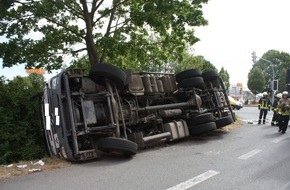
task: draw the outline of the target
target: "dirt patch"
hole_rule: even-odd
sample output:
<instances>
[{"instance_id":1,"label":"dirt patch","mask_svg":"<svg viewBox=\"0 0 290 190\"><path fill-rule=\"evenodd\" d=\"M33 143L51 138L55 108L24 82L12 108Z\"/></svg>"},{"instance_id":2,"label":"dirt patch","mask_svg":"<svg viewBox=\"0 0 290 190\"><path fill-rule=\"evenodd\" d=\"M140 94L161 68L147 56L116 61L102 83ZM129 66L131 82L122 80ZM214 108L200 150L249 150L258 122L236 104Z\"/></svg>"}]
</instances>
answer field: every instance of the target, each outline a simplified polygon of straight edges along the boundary
<instances>
[{"instance_id":1,"label":"dirt patch","mask_svg":"<svg viewBox=\"0 0 290 190\"><path fill-rule=\"evenodd\" d=\"M55 169L63 168L68 167L72 165L72 163L66 161L58 158L51 157L47 157L40 160L28 161L21 161L21 162L3 166L2 164L0 167L0 180L7 179L16 176L28 174L36 172L47 171Z\"/></svg>"},{"instance_id":2,"label":"dirt patch","mask_svg":"<svg viewBox=\"0 0 290 190\"><path fill-rule=\"evenodd\" d=\"M201 135L190 137L191 140L204 140L208 137L213 136L221 136L229 133L229 132L241 127L244 123L244 122L238 119L233 123L231 124L218 129L216 129L207 133L205 133Z\"/></svg>"},{"instance_id":3,"label":"dirt patch","mask_svg":"<svg viewBox=\"0 0 290 190\"><path fill-rule=\"evenodd\" d=\"M211 132L210 135L216 135L225 134L231 131L241 127L244 123L244 122L240 120L236 120L235 122L231 124L221 128Z\"/></svg>"}]
</instances>

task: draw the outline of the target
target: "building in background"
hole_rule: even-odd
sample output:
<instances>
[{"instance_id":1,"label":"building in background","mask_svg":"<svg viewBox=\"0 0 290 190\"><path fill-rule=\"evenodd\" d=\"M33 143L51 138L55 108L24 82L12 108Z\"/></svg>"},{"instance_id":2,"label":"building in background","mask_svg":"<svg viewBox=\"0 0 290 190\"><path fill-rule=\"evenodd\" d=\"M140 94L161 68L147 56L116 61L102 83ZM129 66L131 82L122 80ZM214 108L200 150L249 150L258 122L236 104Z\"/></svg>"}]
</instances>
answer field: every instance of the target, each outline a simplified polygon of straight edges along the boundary
<instances>
[{"instance_id":1,"label":"building in background","mask_svg":"<svg viewBox=\"0 0 290 190\"><path fill-rule=\"evenodd\" d=\"M234 99L239 101L245 104L254 104L255 102L256 97L255 96L247 87L243 87L243 84L241 83L237 83L236 85L232 84L230 85L229 90L229 96L233 97Z\"/></svg>"}]
</instances>

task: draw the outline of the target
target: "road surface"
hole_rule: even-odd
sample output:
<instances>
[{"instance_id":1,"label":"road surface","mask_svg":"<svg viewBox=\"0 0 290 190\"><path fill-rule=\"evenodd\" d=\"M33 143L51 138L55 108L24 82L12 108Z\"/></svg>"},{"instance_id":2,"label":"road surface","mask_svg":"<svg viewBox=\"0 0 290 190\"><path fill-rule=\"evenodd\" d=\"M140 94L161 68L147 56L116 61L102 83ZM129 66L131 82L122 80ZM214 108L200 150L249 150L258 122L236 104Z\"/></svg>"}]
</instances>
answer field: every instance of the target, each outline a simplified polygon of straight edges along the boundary
<instances>
[{"instance_id":1,"label":"road surface","mask_svg":"<svg viewBox=\"0 0 290 190\"><path fill-rule=\"evenodd\" d=\"M96 161L79 164L74 164L70 167L51 171L35 173L10 179L4 181L0 181L0 190L42 190L46 189L61 190L86 190L90 189L99 190L181 190L185 189L213 190L286 190L290 189L290 130L284 134L278 133L277 127L270 126L269 119L266 125L257 125L258 112L257 108L244 108L235 112L243 121L253 121L253 124L246 123L241 127L229 132L215 132L207 136L197 137L174 143L141 151L131 159L116 157L104 157ZM272 118L272 112L268 117Z\"/></svg>"}]
</instances>

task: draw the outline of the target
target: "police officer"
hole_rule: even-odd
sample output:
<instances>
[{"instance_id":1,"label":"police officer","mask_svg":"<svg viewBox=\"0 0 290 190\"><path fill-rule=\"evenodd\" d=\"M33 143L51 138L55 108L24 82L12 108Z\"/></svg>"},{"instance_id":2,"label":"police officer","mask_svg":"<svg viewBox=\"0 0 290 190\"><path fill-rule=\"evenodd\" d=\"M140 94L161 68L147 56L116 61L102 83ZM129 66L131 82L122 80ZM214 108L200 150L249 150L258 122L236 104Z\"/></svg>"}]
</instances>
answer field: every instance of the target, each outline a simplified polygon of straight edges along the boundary
<instances>
[{"instance_id":1,"label":"police officer","mask_svg":"<svg viewBox=\"0 0 290 190\"><path fill-rule=\"evenodd\" d=\"M280 116L279 123L279 132L285 133L287 129L289 119L290 109L290 99L288 97L288 92L286 91L285 90L282 94L282 98L279 100L278 105L279 112Z\"/></svg>"},{"instance_id":2,"label":"police officer","mask_svg":"<svg viewBox=\"0 0 290 190\"><path fill-rule=\"evenodd\" d=\"M279 93L275 95L274 101L272 105L273 117L272 116L271 126L280 126L278 125L279 121L279 117L278 106L277 108L279 100L282 98L282 93Z\"/></svg>"},{"instance_id":3,"label":"police officer","mask_svg":"<svg viewBox=\"0 0 290 190\"><path fill-rule=\"evenodd\" d=\"M267 112L270 111L271 103L269 97L268 99L268 94L267 92L263 92L263 96L259 101L258 109L260 110L259 118L258 123L259 124L261 124L262 115L263 117L263 124L265 124L266 116L267 116Z\"/></svg>"}]
</instances>

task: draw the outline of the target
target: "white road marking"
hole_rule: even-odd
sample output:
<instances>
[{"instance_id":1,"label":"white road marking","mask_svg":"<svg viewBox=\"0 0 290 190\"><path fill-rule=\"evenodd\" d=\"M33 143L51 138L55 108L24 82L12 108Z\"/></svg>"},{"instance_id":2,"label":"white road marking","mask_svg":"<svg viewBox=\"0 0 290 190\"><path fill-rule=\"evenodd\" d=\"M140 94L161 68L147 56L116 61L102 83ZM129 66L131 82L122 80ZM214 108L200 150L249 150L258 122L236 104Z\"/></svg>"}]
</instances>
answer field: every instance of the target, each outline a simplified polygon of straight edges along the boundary
<instances>
[{"instance_id":1,"label":"white road marking","mask_svg":"<svg viewBox=\"0 0 290 190\"><path fill-rule=\"evenodd\" d=\"M288 137L286 136L283 136L279 137L271 141L273 143L278 143Z\"/></svg>"},{"instance_id":2,"label":"white road marking","mask_svg":"<svg viewBox=\"0 0 290 190\"><path fill-rule=\"evenodd\" d=\"M166 190L185 190L198 184L216 175L220 173L220 172L215 171L211 170L208 171L195 177L181 183L175 186L169 188Z\"/></svg>"},{"instance_id":3,"label":"white road marking","mask_svg":"<svg viewBox=\"0 0 290 190\"><path fill-rule=\"evenodd\" d=\"M263 150L257 149L255 149L237 158L240 159L245 160L257 154Z\"/></svg>"}]
</instances>

